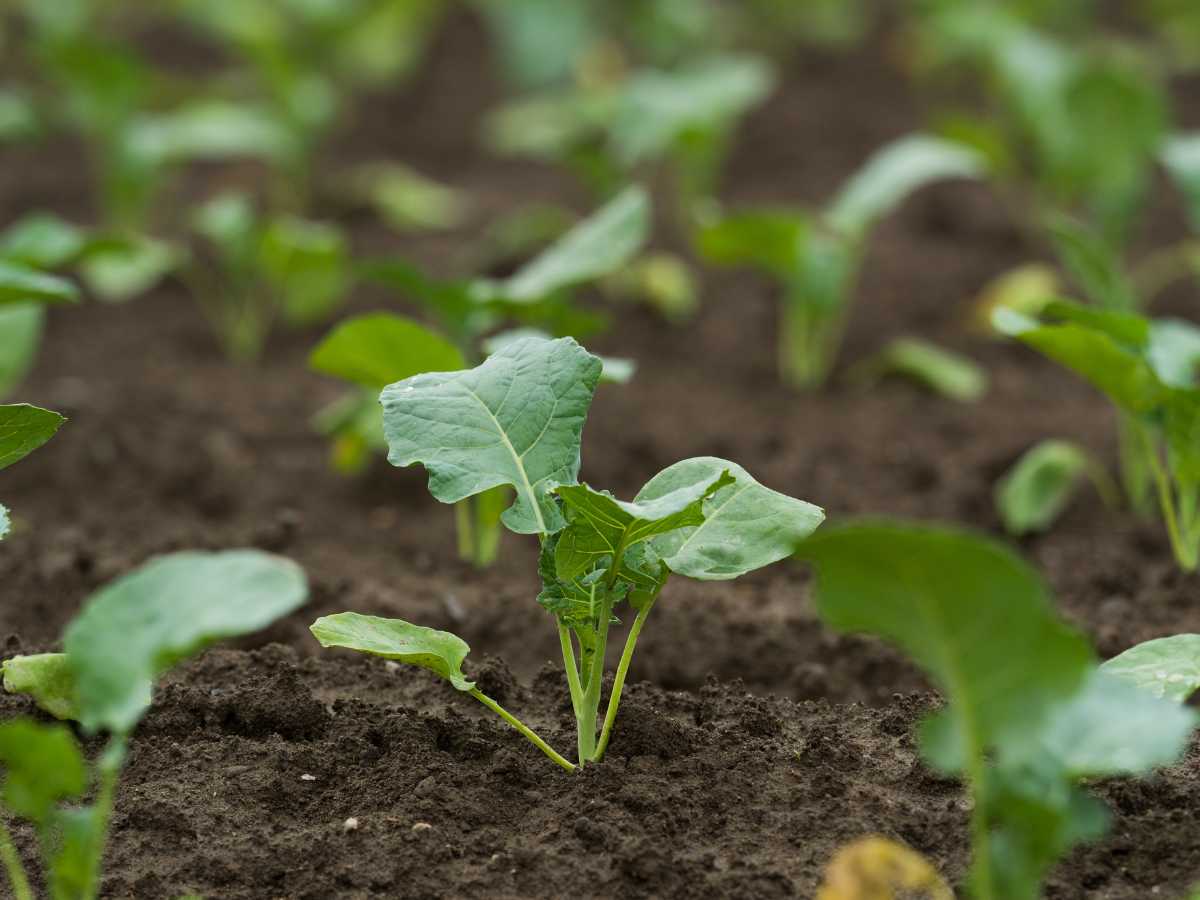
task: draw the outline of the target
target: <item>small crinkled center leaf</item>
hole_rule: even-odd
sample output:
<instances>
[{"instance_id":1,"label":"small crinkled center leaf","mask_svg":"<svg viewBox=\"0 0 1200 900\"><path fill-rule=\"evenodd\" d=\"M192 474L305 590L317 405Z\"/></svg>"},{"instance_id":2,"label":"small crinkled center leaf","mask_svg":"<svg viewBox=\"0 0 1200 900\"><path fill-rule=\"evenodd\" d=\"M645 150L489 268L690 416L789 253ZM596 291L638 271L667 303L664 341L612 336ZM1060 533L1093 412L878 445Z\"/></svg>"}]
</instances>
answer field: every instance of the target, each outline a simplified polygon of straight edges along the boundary
<instances>
[{"instance_id":1,"label":"small crinkled center leaf","mask_svg":"<svg viewBox=\"0 0 1200 900\"><path fill-rule=\"evenodd\" d=\"M429 472L429 490L440 502L453 503L499 485L511 485L516 491L516 501L502 516L503 523L514 532L552 534L566 524L550 492L556 485L576 483L579 468L581 431L601 372L601 361L569 338L546 340L527 338L508 345L475 368L458 372L422 374L388 386L381 395L390 462L400 467L420 462Z\"/></svg>"},{"instance_id":2,"label":"small crinkled center leaf","mask_svg":"<svg viewBox=\"0 0 1200 900\"><path fill-rule=\"evenodd\" d=\"M475 685L462 673L461 666L470 650L467 643L453 634L399 620L349 613L342 613L318 619L309 629L323 646L345 648L425 668L448 680L460 691L471 691Z\"/></svg>"}]
</instances>

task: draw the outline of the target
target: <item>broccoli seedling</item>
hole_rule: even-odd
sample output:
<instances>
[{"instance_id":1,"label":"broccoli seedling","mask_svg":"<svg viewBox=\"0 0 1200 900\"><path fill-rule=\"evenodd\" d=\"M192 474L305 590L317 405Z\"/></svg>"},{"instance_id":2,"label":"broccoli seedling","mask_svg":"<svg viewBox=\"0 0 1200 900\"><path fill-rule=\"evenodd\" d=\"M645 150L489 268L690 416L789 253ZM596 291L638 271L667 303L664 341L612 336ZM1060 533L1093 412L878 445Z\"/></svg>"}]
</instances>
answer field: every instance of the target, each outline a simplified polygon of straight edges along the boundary
<instances>
[{"instance_id":1,"label":"broccoli seedling","mask_svg":"<svg viewBox=\"0 0 1200 900\"><path fill-rule=\"evenodd\" d=\"M1097 665L1087 641L1053 614L1048 590L1036 572L1002 545L981 537L942 527L862 522L824 530L800 546L797 555L813 563L817 573L816 602L820 617L838 631L872 633L899 646L932 677L946 698L946 706L926 719L920 730L921 749L927 763L944 774L962 776L971 795L970 834L973 857L967 888L974 900L1036 900L1045 871L1077 843L1098 838L1107 829L1107 810L1079 786L1087 778L1140 774L1175 761L1187 747L1196 723L1196 713L1125 683Z\"/></svg>"},{"instance_id":2,"label":"broccoli seedling","mask_svg":"<svg viewBox=\"0 0 1200 900\"><path fill-rule=\"evenodd\" d=\"M1149 475L1177 562L1186 571L1194 571L1200 561L1200 329L1182 320L1151 320L1133 313L1106 312L1064 301L1053 301L1038 320L1006 309L997 310L992 320L999 330L1023 342L1084 378L1108 397L1121 413L1123 447L1129 462Z\"/></svg>"},{"instance_id":3,"label":"broccoli seedling","mask_svg":"<svg viewBox=\"0 0 1200 900\"><path fill-rule=\"evenodd\" d=\"M522 338L507 345L473 370L419 374L386 387L381 396L389 461L400 467L421 463L429 474L429 490L436 499L450 504L505 485L516 498L499 519L512 532L538 536L542 589L536 601L555 618L577 730L577 762L568 761L518 719L480 691L461 671L469 646L454 635L407 623L346 612L317 620L311 630L322 646L348 648L428 668L494 711L567 771L601 760L608 745L636 644L649 614L672 573L702 580L727 580L782 559L824 519L820 508L764 487L736 463L707 456L680 461L657 474L627 503L578 481L582 429L603 364L571 339ZM601 725L599 721L606 645L621 608L634 614Z\"/></svg>"},{"instance_id":4,"label":"broccoli seedling","mask_svg":"<svg viewBox=\"0 0 1200 900\"><path fill-rule=\"evenodd\" d=\"M28 695L51 716L78 722L87 735L108 734L107 745L89 768L72 732L62 725L48 725L30 718L17 718L0 725L0 765L5 775L0 801L12 815L31 821L38 834L47 895L55 900L91 900L98 896L107 832L130 736L149 707L155 680L169 668L218 640L254 633L304 604L308 584L302 570L289 560L252 549L216 553L183 551L159 557L95 592L63 635L64 652L14 657L0 666L6 691ZM35 900L30 881L7 826L0 822L0 855L16 900ZM90 783L95 789L91 804L81 803Z\"/></svg>"},{"instance_id":5,"label":"broccoli seedling","mask_svg":"<svg viewBox=\"0 0 1200 900\"><path fill-rule=\"evenodd\" d=\"M812 389L823 383L836 359L870 228L914 191L941 179L977 177L983 171L980 157L954 143L916 134L896 141L879 150L847 183L823 211L781 210L752 211L720 218L701 228L698 239L700 254L714 264L753 267L773 277L780 285L780 319L778 327L778 361L781 379L797 389Z\"/></svg>"},{"instance_id":6,"label":"broccoli seedling","mask_svg":"<svg viewBox=\"0 0 1200 900\"><path fill-rule=\"evenodd\" d=\"M335 226L285 215L260 216L249 196L237 192L219 195L202 206L193 214L193 228L206 241L206 252L182 270L183 277L211 325L228 357L245 362L257 359L277 317L293 327L325 320L344 299L352 279L347 239Z\"/></svg>"}]
</instances>

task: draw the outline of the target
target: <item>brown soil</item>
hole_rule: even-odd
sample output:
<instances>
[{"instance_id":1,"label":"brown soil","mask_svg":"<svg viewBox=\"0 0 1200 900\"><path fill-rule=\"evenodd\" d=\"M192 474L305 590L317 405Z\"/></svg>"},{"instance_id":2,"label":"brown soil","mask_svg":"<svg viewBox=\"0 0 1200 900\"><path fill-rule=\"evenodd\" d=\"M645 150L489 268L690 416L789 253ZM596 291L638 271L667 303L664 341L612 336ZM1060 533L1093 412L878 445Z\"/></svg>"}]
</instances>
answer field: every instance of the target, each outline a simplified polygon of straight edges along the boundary
<instances>
[{"instance_id":1,"label":"brown soil","mask_svg":"<svg viewBox=\"0 0 1200 900\"><path fill-rule=\"evenodd\" d=\"M348 655L319 654L306 626L316 616L349 608L455 630L474 647L472 674L561 748L574 742L553 627L535 603L535 557L529 543L508 535L498 566L479 574L455 560L451 514L427 497L422 473L376 465L359 480L335 477L309 420L340 388L305 371L305 355L320 331L278 335L260 367L240 370L223 361L188 298L172 286L129 306L56 311L40 363L20 397L68 413L71 423L38 454L0 475L0 492L21 526L0 549L0 634L6 654L51 648L87 592L153 554L183 547L259 546L295 557L314 585L311 605L240 649L214 651L170 676L136 738L119 799L103 896L246 898L485 897L810 897L833 849L857 836L877 832L904 840L957 877L966 865L964 794L918 761L912 725L935 700L919 671L873 639L833 635L814 617L803 569L783 564L733 583L674 582L646 627L607 762L569 778L482 709L422 673ZM1024 351L971 334L968 299L991 277L1035 256L985 189L950 184L924 192L880 230L869 258L843 359L853 361L900 334L920 334L971 354L989 369L993 387L984 405L962 406L893 382L862 393L837 381L821 395L795 396L775 383L771 286L743 274L706 274L704 307L692 324L672 329L641 308L620 309L617 328L591 347L637 358L641 369L630 388L602 388L585 431L584 478L627 496L666 464L696 454L735 458L769 486L823 504L833 517L870 513L956 521L997 533L991 485L1024 448L1045 437L1073 437L1112 459L1112 419L1099 397ZM729 203L820 201L881 142L918 126L921 115L881 44L847 57L806 52L789 64L781 91L745 128L726 180ZM584 200L561 175L479 154L475 124L496 93L479 29L463 21L439 39L430 70L404 95L369 98L344 158L394 155L472 191L485 217L538 199ZM1109 656L1142 639L1200 629L1197 580L1177 574L1162 533L1083 495L1053 532L1022 544L1056 589L1061 608ZM1058 898L1179 897L1200 874L1196 748L1183 764L1145 781L1098 785L1115 812L1110 838L1073 855L1055 871L1046 894ZM3 151L0 194L10 215L48 206L79 217L87 181L72 146ZM399 241L357 215L344 216L361 248L397 251L437 270L451 267L477 232ZM1155 231L1179 227L1169 208L1154 214ZM26 711L24 700L4 697L1 715ZM1194 310L1195 296L1185 291L1166 306ZM354 301L364 309L384 302L368 292Z\"/></svg>"}]
</instances>

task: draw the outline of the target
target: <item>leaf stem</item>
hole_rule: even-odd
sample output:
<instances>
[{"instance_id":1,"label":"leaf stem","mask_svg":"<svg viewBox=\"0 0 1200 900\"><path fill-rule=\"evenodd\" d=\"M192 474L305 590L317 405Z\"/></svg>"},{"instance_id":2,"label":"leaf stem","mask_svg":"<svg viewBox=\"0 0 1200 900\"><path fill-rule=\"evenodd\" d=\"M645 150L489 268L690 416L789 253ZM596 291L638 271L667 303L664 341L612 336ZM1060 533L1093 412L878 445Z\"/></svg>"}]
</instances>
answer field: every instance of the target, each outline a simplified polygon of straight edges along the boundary
<instances>
[{"instance_id":1,"label":"leaf stem","mask_svg":"<svg viewBox=\"0 0 1200 900\"><path fill-rule=\"evenodd\" d=\"M559 754L544 741L539 735L502 707L494 700L475 688L468 693L497 714L533 744L555 763L569 772L574 772L577 767Z\"/></svg>"},{"instance_id":2,"label":"leaf stem","mask_svg":"<svg viewBox=\"0 0 1200 900\"><path fill-rule=\"evenodd\" d=\"M600 739L592 759L596 763L602 758L607 748L617 713L624 685L636 644L645 620L655 602L652 598L637 612L626 641L616 672L613 687L609 699Z\"/></svg>"},{"instance_id":3,"label":"leaf stem","mask_svg":"<svg viewBox=\"0 0 1200 900\"><path fill-rule=\"evenodd\" d=\"M600 702L608 633L612 610L611 598L606 594L601 601L594 647L587 676L586 687L577 721L580 755L579 760L581 766L594 758L596 746L596 721Z\"/></svg>"},{"instance_id":4,"label":"leaf stem","mask_svg":"<svg viewBox=\"0 0 1200 900\"><path fill-rule=\"evenodd\" d=\"M99 773L99 786L93 812L95 820L90 851L88 855L83 897L92 900L98 896L103 857L106 849L108 829L114 804L117 783L126 755L126 735L114 734L97 762L97 769Z\"/></svg>"},{"instance_id":5,"label":"leaf stem","mask_svg":"<svg viewBox=\"0 0 1200 900\"><path fill-rule=\"evenodd\" d=\"M582 691L569 627L559 618L557 622L559 636L564 662L564 666L569 688L574 713L578 718L582 697Z\"/></svg>"},{"instance_id":6,"label":"leaf stem","mask_svg":"<svg viewBox=\"0 0 1200 900\"><path fill-rule=\"evenodd\" d=\"M475 557L474 549L475 545L472 510L473 502L472 497L457 501L454 505L458 552L460 559L473 562Z\"/></svg>"},{"instance_id":7,"label":"leaf stem","mask_svg":"<svg viewBox=\"0 0 1200 900\"><path fill-rule=\"evenodd\" d=\"M0 821L0 855L9 881L12 887L15 900L34 900L34 896L20 857L12 840L11 833L4 823Z\"/></svg>"}]
</instances>

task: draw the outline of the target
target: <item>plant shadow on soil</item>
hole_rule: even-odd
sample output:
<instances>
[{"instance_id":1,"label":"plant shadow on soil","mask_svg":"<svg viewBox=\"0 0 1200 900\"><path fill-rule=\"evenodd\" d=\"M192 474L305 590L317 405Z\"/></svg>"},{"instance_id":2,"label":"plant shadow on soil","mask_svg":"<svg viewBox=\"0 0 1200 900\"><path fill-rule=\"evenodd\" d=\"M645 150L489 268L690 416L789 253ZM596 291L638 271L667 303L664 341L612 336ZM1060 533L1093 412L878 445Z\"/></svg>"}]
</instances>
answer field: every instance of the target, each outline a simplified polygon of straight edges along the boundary
<instances>
[{"instance_id":1,"label":"plant shadow on soil","mask_svg":"<svg viewBox=\"0 0 1200 900\"><path fill-rule=\"evenodd\" d=\"M184 547L257 546L291 555L307 568L315 588L309 607L239 648L213 651L168 678L136 737L117 806L104 897L319 898L346 897L811 897L832 851L861 834L880 833L905 841L957 878L966 866L966 801L958 786L920 764L913 727L937 701L919 672L877 641L828 633L813 615L805 572L784 563L731 584L674 582L646 625L607 761L569 778L469 699L423 673L345 654L319 654L306 626L316 616L345 609L403 618L460 633L475 649L467 668L490 692L564 749L574 744L553 627L536 604L534 549L509 535L496 568L479 574L455 561L451 514L425 494L422 473L377 465L356 481L335 477L309 419L339 388L304 371L305 354L320 332L279 336L254 370L226 365L188 301L171 286L128 306L55 311L41 362L20 398L64 411L72 421L49 446L0 478L4 498L24 524L0 552L0 634L6 655L50 648L89 591L150 555ZM1112 456L1112 421L1101 399L1025 351L971 333L967 300L990 278L1035 256L984 189L949 184L925 191L882 228L869 257L844 357L853 361L900 334L920 334L972 354L990 370L993 388L984 406L961 406L892 382L863 394L836 382L821 395L796 397L775 384L770 286L741 275L705 274L705 305L694 323L674 330L639 308L619 309L614 331L588 346L638 359L641 369L630 388L601 388L585 433L583 478L625 496L673 460L706 453L738 460L767 485L825 506L833 516L882 514L954 521L997 532L990 485L1028 445L1046 437L1071 437ZM848 57L799 52L774 99L748 122L726 178L730 203L820 201L882 141L917 127L921 119L881 40ZM392 154L471 191L486 214L538 199L587 204L562 177L479 153L474 127L494 95L479 27L464 19L438 39L430 69L403 96L370 97L339 161ZM1161 531L1083 496L1055 530L1022 546L1052 582L1062 609L1108 656L1144 639L1200 629L1197 581L1177 574ZM1096 785L1115 813L1110 837L1059 865L1046 888L1049 898L1181 896L1200 871L1196 746L1184 762L1150 779ZM4 150L0 192L13 214L47 206L78 217L86 187L76 148ZM450 270L471 235L399 240L335 208L361 248L399 251L434 269ZM1178 212L1162 202L1147 231L1179 229ZM1169 295L1163 309L1195 310L1195 296ZM1 697L0 716L29 711L25 700ZM376 309L389 301L365 291L354 307Z\"/></svg>"}]
</instances>

